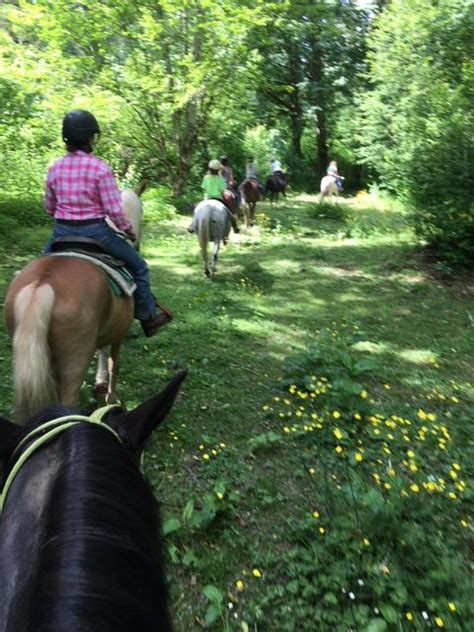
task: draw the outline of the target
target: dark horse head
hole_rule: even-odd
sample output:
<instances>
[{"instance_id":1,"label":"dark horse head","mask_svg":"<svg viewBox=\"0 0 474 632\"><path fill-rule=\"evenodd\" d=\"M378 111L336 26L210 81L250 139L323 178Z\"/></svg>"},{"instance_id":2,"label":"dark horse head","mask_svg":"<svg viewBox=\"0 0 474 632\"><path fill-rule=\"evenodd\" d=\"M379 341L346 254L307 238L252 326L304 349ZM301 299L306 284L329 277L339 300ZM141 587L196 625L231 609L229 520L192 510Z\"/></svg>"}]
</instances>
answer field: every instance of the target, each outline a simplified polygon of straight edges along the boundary
<instances>
[{"instance_id":1,"label":"dark horse head","mask_svg":"<svg viewBox=\"0 0 474 632\"><path fill-rule=\"evenodd\" d=\"M69 408L49 409L22 428L0 417L0 455L8 488L0 524L0 630L7 632L60 632L146 632L171 630L162 560L158 508L150 488L140 473L139 458L145 441L170 410L186 371L175 376L160 394L129 413L109 414L104 424L80 422L33 450L39 436L50 433L51 423L45 427L44 422L72 412Z\"/></svg>"},{"instance_id":2,"label":"dark horse head","mask_svg":"<svg viewBox=\"0 0 474 632\"><path fill-rule=\"evenodd\" d=\"M274 174L268 177L265 184L264 192L265 196L269 195L271 202L278 199L279 192L286 196L286 189L288 185L288 174L282 172L279 174Z\"/></svg>"}]
</instances>

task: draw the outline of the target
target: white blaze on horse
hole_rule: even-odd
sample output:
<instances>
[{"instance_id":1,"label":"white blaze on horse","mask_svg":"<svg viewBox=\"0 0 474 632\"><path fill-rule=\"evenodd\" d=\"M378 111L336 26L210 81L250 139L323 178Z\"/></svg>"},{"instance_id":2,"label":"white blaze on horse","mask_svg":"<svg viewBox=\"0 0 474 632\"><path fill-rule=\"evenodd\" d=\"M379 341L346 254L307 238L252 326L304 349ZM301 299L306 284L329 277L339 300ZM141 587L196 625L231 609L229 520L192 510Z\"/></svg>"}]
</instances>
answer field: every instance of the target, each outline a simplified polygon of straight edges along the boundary
<instances>
[{"instance_id":1,"label":"white blaze on horse","mask_svg":"<svg viewBox=\"0 0 474 632\"><path fill-rule=\"evenodd\" d=\"M327 175L322 178L320 185L320 192L319 203L326 197L339 197L339 189L336 182L336 178L331 175Z\"/></svg>"},{"instance_id":2,"label":"white blaze on horse","mask_svg":"<svg viewBox=\"0 0 474 632\"><path fill-rule=\"evenodd\" d=\"M229 216L230 212L222 202L212 199L201 201L194 209L193 226L197 235L201 251L205 275L211 279L215 272L221 243L225 242L228 238L231 226L231 222ZM209 266L208 249L209 242L213 242L211 263Z\"/></svg>"},{"instance_id":3,"label":"white blaze on horse","mask_svg":"<svg viewBox=\"0 0 474 632\"><path fill-rule=\"evenodd\" d=\"M77 406L80 388L96 350L110 347L107 384L104 389L105 356L101 356L96 382L97 391L107 391L107 403L116 401L115 391L119 366L119 354L122 340L134 319L134 297L114 294L104 271L91 262L71 255L62 257L45 256L33 261L16 276L9 287L5 302L5 316L7 328L13 340L15 407L18 420L22 421L48 405L59 402L69 406ZM124 210L131 214L132 223L141 217L141 200L135 192L127 190L123 192Z\"/></svg>"}]
</instances>

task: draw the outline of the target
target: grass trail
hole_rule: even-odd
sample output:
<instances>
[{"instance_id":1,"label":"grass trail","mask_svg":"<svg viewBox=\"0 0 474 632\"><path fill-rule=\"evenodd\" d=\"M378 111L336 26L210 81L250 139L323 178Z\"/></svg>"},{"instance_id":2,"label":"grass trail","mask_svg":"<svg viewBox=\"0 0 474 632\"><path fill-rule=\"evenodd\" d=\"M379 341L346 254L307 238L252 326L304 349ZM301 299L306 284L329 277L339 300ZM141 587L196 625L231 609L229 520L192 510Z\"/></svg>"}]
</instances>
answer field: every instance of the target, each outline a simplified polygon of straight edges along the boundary
<instances>
[{"instance_id":1,"label":"grass trail","mask_svg":"<svg viewBox=\"0 0 474 632\"><path fill-rule=\"evenodd\" d=\"M398 518L407 510L393 502L369 465L386 459L369 429L359 436L340 424L342 438L332 446L334 414L340 408L343 421L355 413L354 400L366 389L372 410L387 420L392 413L420 422L417 411L443 417L450 425L448 452L462 456L463 482L472 477L472 442L466 427L474 399L471 374L473 359L473 281L468 279L447 283L433 276L417 253L404 208L364 195L337 205L318 205L312 196L298 196L273 207L260 205L259 227L244 229L222 251L214 282L203 278L196 239L186 233L187 217L146 225L143 253L148 260L157 297L172 308L176 319L154 339L144 339L136 324L124 348L119 394L130 407L157 391L166 377L182 366L190 369L181 398L169 419L153 439L146 456L146 470L160 500L168 536L173 606L177 632L201 629L206 623L218 630L396 630L437 628L440 620L451 630L467 630L468 609L462 612L466 578L457 568L412 599L393 545L363 553L354 543L376 538L375 516L393 506ZM464 558L472 537L472 492L460 490L448 522L435 525L415 507L411 524L426 520L445 539L446 559L451 558L451 545ZM2 294L12 271L39 251L48 231L23 230L12 249L13 261L2 265ZM321 409L304 407L298 420L298 402L282 403L294 381L302 400L311 393L312 377L330 382L336 397L323 401ZM354 606L348 597L354 564L370 589ZM392 476L400 485L412 483L409 460ZM11 407L11 383L5 378L0 388L3 412ZM324 543L307 535L320 515L324 517ZM390 469L405 450L401 435L384 467ZM10 347L3 332L0 352L9 377ZM459 595L448 594L452 578L461 573ZM347 456L347 460L333 461L336 446ZM361 450L362 467L358 471L353 450ZM354 368L356 360L370 361L367 370ZM319 442L313 423L325 425ZM340 387L339 363L348 365ZM299 425L312 412L323 417L308 417L307 430ZM316 342L320 359L309 350ZM439 554L427 547L427 557ZM381 496L369 498L372 488Z\"/></svg>"}]
</instances>

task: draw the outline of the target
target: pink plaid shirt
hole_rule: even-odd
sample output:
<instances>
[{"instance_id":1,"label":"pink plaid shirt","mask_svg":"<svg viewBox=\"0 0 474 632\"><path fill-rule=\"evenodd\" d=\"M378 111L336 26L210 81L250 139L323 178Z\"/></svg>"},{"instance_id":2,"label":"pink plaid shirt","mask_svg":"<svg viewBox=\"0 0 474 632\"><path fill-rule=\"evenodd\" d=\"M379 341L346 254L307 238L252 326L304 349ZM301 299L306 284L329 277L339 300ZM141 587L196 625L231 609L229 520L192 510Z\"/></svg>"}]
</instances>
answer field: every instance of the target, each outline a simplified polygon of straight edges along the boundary
<instances>
[{"instance_id":1,"label":"pink plaid shirt","mask_svg":"<svg viewBox=\"0 0 474 632\"><path fill-rule=\"evenodd\" d=\"M69 153L54 163L49 169L46 182L45 205L47 212L56 219L75 220L86 220L104 218L108 215L121 230L126 231L131 229L131 225L123 212L121 202L121 195L110 167L103 161L92 154L78 150Z\"/></svg>"}]
</instances>

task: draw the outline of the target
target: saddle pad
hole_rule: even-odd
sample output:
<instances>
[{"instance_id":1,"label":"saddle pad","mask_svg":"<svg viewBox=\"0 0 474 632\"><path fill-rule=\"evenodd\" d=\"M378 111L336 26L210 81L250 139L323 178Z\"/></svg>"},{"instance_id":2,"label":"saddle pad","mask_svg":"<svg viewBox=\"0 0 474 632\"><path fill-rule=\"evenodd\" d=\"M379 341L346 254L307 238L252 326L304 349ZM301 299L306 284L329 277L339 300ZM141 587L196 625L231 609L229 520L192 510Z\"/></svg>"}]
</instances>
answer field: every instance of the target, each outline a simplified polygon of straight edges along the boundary
<instances>
[{"instance_id":1,"label":"saddle pad","mask_svg":"<svg viewBox=\"0 0 474 632\"><path fill-rule=\"evenodd\" d=\"M73 251L50 253L48 256L61 257L70 257L82 259L91 262L106 272L108 279L115 294L117 294L113 285L118 286L119 290L118 296L122 293L131 298L136 289L136 285L131 274L124 265L119 268L111 266L102 259L86 253ZM115 258L109 257L115 261Z\"/></svg>"}]
</instances>

